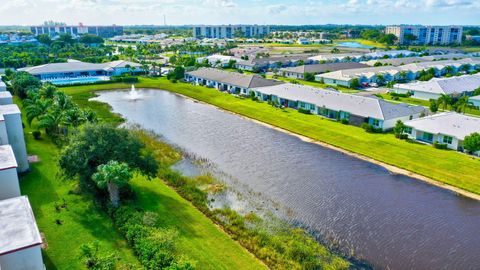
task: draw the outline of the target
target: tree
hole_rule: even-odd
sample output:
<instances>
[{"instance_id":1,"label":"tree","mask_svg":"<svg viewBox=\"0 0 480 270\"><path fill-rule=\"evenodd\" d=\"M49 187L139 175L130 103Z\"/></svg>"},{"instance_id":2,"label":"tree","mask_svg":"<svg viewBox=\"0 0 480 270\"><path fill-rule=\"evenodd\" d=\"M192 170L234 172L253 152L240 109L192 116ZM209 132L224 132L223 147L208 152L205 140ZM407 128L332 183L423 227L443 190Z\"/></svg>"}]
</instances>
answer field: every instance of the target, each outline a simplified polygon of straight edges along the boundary
<instances>
[{"instance_id":1,"label":"tree","mask_svg":"<svg viewBox=\"0 0 480 270\"><path fill-rule=\"evenodd\" d=\"M236 29L234 32L234 37L237 38L244 38L245 36L244 32L240 29Z\"/></svg>"},{"instance_id":2,"label":"tree","mask_svg":"<svg viewBox=\"0 0 480 270\"><path fill-rule=\"evenodd\" d=\"M306 72L304 75L304 79L307 81L315 81L315 75L312 73Z\"/></svg>"},{"instance_id":3,"label":"tree","mask_svg":"<svg viewBox=\"0 0 480 270\"><path fill-rule=\"evenodd\" d=\"M400 138L403 133L405 129L405 127L404 123L400 120L399 119L396 123L396 124L393 130L396 138Z\"/></svg>"},{"instance_id":4,"label":"tree","mask_svg":"<svg viewBox=\"0 0 480 270\"><path fill-rule=\"evenodd\" d=\"M453 106L455 111L460 113L464 113L468 107L473 107L473 105L470 101L469 103L469 97L467 96L463 96L457 100L452 106Z\"/></svg>"},{"instance_id":5,"label":"tree","mask_svg":"<svg viewBox=\"0 0 480 270\"><path fill-rule=\"evenodd\" d=\"M119 188L126 186L131 179L132 178L132 174L129 167L127 163L120 163L114 160L112 160L105 164L101 165L97 167L97 173L93 174L92 179L97 185L101 189L107 188L109 193L111 202L114 207L118 207L120 201Z\"/></svg>"},{"instance_id":6,"label":"tree","mask_svg":"<svg viewBox=\"0 0 480 270\"><path fill-rule=\"evenodd\" d=\"M119 258L114 254L101 254L99 244L97 241L91 244L82 244L80 248L81 252L81 257L85 260L84 262L87 269L96 270L113 270L117 269L116 265Z\"/></svg>"},{"instance_id":7,"label":"tree","mask_svg":"<svg viewBox=\"0 0 480 270\"><path fill-rule=\"evenodd\" d=\"M12 81L12 86L14 94L18 96L21 100L27 97L27 94L29 90L36 91L40 88L41 84L40 80L28 73L23 71L16 73Z\"/></svg>"},{"instance_id":8,"label":"tree","mask_svg":"<svg viewBox=\"0 0 480 270\"><path fill-rule=\"evenodd\" d=\"M358 88L360 85L359 79L357 78L353 78L350 83L350 87L353 88Z\"/></svg>"},{"instance_id":9,"label":"tree","mask_svg":"<svg viewBox=\"0 0 480 270\"><path fill-rule=\"evenodd\" d=\"M446 110L449 104L450 105L452 102L452 97L446 94L441 94L441 95L438 99L438 104L441 104L443 110Z\"/></svg>"},{"instance_id":10,"label":"tree","mask_svg":"<svg viewBox=\"0 0 480 270\"><path fill-rule=\"evenodd\" d=\"M338 48L334 47L331 51L332 54L337 53L341 52L340 51Z\"/></svg>"},{"instance_id":11,"label":"tree","mask_svg":"<svg viewBox=\"0 0 480 270\"><path fill-rule=\"evenodd\" d=\"M405 42L408 44L412 44L412 42L417 40L417 37L415 35L411 34L405 34L404 37Z\"/></svg>"},{"instance_id":12,"label":"tree","mask_svg":"<svg viewBox=\"0 0 480 270\"><path fill-rule=\"evenodd\" d=\"M52 42L52 40L48 34L40 34L42 35L38 35L36 38L39 43L49 46Z\"/></svg>"},{"instance_id":13,"label":"tree","mask_svg":"<svg viewBox=\"0 0 480 270\"><path fill-rule=\"evenodd\" d=\"M78 40L80 43L89 44L87 45L96 44L102 44L104 43L104 39L103 38L96 35L86 34L85 34L81 36L80 37Z\"/></svg>"},{"instance_id":14,"label":"tree","mask_svg":"<svg viewBox=\"0 0 480 270\"><path fill-rule=\"evenodd\" d=\"M473 92L473 96L475 96L480 95L480 87L476 88Z\"/></svg>"},{"instance_id":15,"label":"tree","mask_svg":"<svg viewBox=\"0 0 480 270\"><path fill-rule=\"evenodd\" d=\"M429 108L432 113L436 113L438 110L438 101L434 99L430 99L430 104Z\"/></svg>"},{"instance_id":16,"label":"tree","mask_svg":"<svg viewBox=\"0 0 480 270\"><path fill-rule=\"evenodd\" d=\"M472 153L479 151L480 151L480 133L476 132L465 137L464 140L463 147Z\"/></svg>"},{"instance_id":17,"label":"tree","mask_svg":"<svg viewBox=\"0 0 480 270\"><path fill-rule=\"evenodd\" d=\"M98 166L105 164L112 160L128 164L132 170L136 170L150 177L154 177L158 169L158 165L151 152L146 150L144 145L137 136L127 129L119 128L106 124L87 124L81 130L72 136L69 144L61 151L59 159L59 164L65 177L72 178L79 176L82 183L87 187L92 186L91 177L96 171Z\"/></svg>"},{"instance_id":18,"label":"tree","mask_svg":"<svg viewBox=\"0 0 480 270\"><path fill-rule=\"evenodd\" d=\"M142 61L141 64L141 68L145 73L145 75L147 75L149 70L149 68L148 64L144 61Z\"/></svg>"},{"instance_id":19,"label":"tree","mask_svg":"<svg viewBox=\"0 0 480 270\"><path fill-rule=\"evenodd\" d=\"M167 74L167 78L170 80L178 80L184 78L185 70L182 66L176 66L172 71Z\"/></svg>"},{"instance_id":20,"label":"tree","mask_svg":"<svg viewBox=\"0 0 480 270\"><path fill-rule=\"evenodd\" d=\"M388 45L392 45L396 42L398 38L393 34L386 34L379 38L378 42L384 43Z\"/></svg>"}]
</instances>

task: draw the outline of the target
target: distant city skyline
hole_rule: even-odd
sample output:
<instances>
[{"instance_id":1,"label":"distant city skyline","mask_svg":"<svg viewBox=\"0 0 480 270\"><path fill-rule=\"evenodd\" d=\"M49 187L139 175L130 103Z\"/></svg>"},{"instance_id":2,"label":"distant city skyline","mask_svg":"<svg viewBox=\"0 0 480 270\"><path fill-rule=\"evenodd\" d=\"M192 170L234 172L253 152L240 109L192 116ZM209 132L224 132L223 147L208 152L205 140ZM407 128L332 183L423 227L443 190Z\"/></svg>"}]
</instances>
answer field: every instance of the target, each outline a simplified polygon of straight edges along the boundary
<instances>
[{"instance_id":1,"label":"distant city skyline","mask_svg":"<svg viewBox=\"0 0 480 270\"><path fill-rule=\"evenodd\" d=\"M281 0L277 1L269 0L143 0L131 1L127 0L4 0L0 6L0 25L38 25L50 20L77 25L80 21L86 25L164 25L164 14L168 25L217 24L286 24L290 25L313 24L375 24L379 25L400 24L455 25L480 25L478 14L480 7L480 1L460 0L342 0L338 1L328 0L313 1Z\"/></svg>"}]
</instances>

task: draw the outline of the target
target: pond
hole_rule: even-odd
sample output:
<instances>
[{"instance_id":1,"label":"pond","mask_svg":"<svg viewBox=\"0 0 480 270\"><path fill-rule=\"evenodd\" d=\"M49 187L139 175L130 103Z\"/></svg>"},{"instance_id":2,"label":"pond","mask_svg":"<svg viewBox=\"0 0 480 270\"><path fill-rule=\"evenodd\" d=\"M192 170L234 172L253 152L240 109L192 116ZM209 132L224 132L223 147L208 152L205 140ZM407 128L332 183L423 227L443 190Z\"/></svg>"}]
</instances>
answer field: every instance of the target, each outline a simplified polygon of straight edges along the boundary
<instances>
[{"instance_id":1,"label":"pond","mask_svg":"<svg viewBox=\"0 0 480 270\"><path fill-rule=\"evenodd\" d=\"M372 46L364 45L358 42L345 42L341 43L338 43L337 46L342 47L354 48L367 49L373 48Z\"/></svg>"},{"instance_id":2,"label":"pond","mask_svg":"<svg viewBox=\"0 0 480 270\"><path fill-rule=\"evenodd\" d=\"M138 124L161 135L166 141L182 148L196 156L208 160L229 177L222 179L230 186L244 186L254 191L266 203L274 203L278 209L288 209L288 218L292 223L304 225L324 239L331 239L343 249L351 249L357 257L365 259L375 267L381 269L468 269L477 269L480 264L480 203L406 176L391 174L381 167L315 144L302 141L298 138L210 106L161 90L139 89L139 98L131 99L126 91L103 92L96 99L110 104L115 112L121 114L131 123Z\"/></svg>"}]
</instances>

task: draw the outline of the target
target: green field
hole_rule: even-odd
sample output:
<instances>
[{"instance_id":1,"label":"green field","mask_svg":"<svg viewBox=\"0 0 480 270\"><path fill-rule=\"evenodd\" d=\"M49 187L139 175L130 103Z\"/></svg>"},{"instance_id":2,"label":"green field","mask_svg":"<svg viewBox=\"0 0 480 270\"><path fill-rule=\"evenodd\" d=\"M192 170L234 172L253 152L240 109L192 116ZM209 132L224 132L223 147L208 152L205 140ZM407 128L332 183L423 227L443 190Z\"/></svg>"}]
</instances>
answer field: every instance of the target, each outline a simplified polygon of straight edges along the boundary
<instances>
[{"instance_id":1,"label":"green field","mask_svg":"<svg viewBox=\"0 0 480 270\"><path fill-rule=\"evenodd\" d=\"M138 262L126 243L115 230L112 223L107 215L96 207L91 196L71 194L76 190L75 182L61 179L58 174L57 159L59 149L45 136L40 140L34 140L30 133L35 129L25 125L25 138L29 154L38 156L40 162L31 164L31 172L20 178L22 194L28 195L40 230L45 236L47 247L44 253L44 258L47 269L85 269L79 257L81 245L98 241L103 251L110 252L115 252L121 257L123 262L139 266ZM57 211L56 205L63 205L65 201L67 207ZM61 221L62 225L56 224L57 219ZM21 102L15 101L21 108Z\"/></svg>"},{"instance_id":2,"label":"green field","mask_svg":"<svg viewBox=\"0 0 480 270\"><path fill-rule=\"evenodd\" d=\"M381 161L465 190L475 193L480 194L480 180L477 173L480 169L480 160L476 158L453 151L435 149L432 146L397 140L392 134L373 134L367 133L361 128L342 124L316 116L302 114L290 109L282 110L274 108L268 104L239 98L208 88L182 83L173 83L163 78L142 78L136 88L158 88L185 95L193 98L248 117L252 118L319 141ZM67 93L77 95L90 95L90 92L95 90L129 88L128 84L107 84L103 85L97 85L63 88Z\"/></svg>"},{"instance_id":3,"label":"green field","mask_svg":"<svg viewBox=\"0 0 480 270\"><path fill-rule=\"evenodd\" d=\"M25 130L25 136L29 154L38 155L40 162L32 164L32 171L21 178L21 185L22 193L29 196L40 231L45 235L47 247L44 253L44 257L47 269L86 269L79 258L81 245L98 241L103 252L116 252L124 263L132 264L135 270L141 266L123 239L116 231L110 219L94 202L93 197L84 194L78 195L75 181L68 181L60 178L57 162L58 148L46 137L41 140L34 140L31 133L34 129L26 125ZM185 255L196 263L197 269L266 269L263 263L258 260L224 232L207 217L160 180L156 179L151 181L141 178L137 178L131 183L138 196L138 205L147 210L157 212L161 218L163 227L176 228L179 232L179 237L177 245L178 252ZM103 121L112 122L121 122L120 118L111 115L108 111L108 107L100 103L93 103L90 107L98 112ZM85 94L75 96L74 100L85 106L86 98ZM56 207L65 203L66 207L57 211ZM57 220L61 221L61 225L56 224Z\"/></svg>"}]
</instances>

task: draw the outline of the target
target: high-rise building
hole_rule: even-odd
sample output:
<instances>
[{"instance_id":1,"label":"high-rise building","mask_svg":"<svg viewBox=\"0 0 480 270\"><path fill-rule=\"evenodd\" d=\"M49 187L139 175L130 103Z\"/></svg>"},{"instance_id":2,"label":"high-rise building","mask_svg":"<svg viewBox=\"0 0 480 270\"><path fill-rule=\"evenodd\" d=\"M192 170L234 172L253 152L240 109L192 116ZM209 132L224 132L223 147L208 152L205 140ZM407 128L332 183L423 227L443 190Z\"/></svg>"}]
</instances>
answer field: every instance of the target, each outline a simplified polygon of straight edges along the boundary
<instances>
[{"instance_id":1,"label":"high-rise building","mask_svg":"<svg viewBox=\"0 0 480 270\"><path fill-rule=\"evenodd\" d=\"M244 37L249 38L258 37L262 37L270 33L270 27L262 25L199 25L193 27L193 38L227 38Z\"/></svg>"},{"instance_id":2,"label":"high-rise building","mask_svg":"<svg viewBox=\"0 0 480 270\"><path fill-rule=\"evenodd\" d=\"M397 25L395 26L387 26L385 30L385 34L394 34L398 38L397 42L400 44L433 45L461 44L462 40L462 36L463 26L432 26L410 25Z\"/></svg>"},{"instance_id":3,"label":"high-rise building","mask_svg":"<svg viewBox=\"0 0 480 270\"><path fill-rule=\"evenodd\" d=\"M53 25L31 26L31 31L34 35L47 34L53 36L65 33L73 36L77 36L83 34L91 34L99 36L104 38L108 38L119 35L123 35L123 26L111 25L113 26L86 26L81 23L77 26L57 25Z\"/></svg>"}]
</instances>

